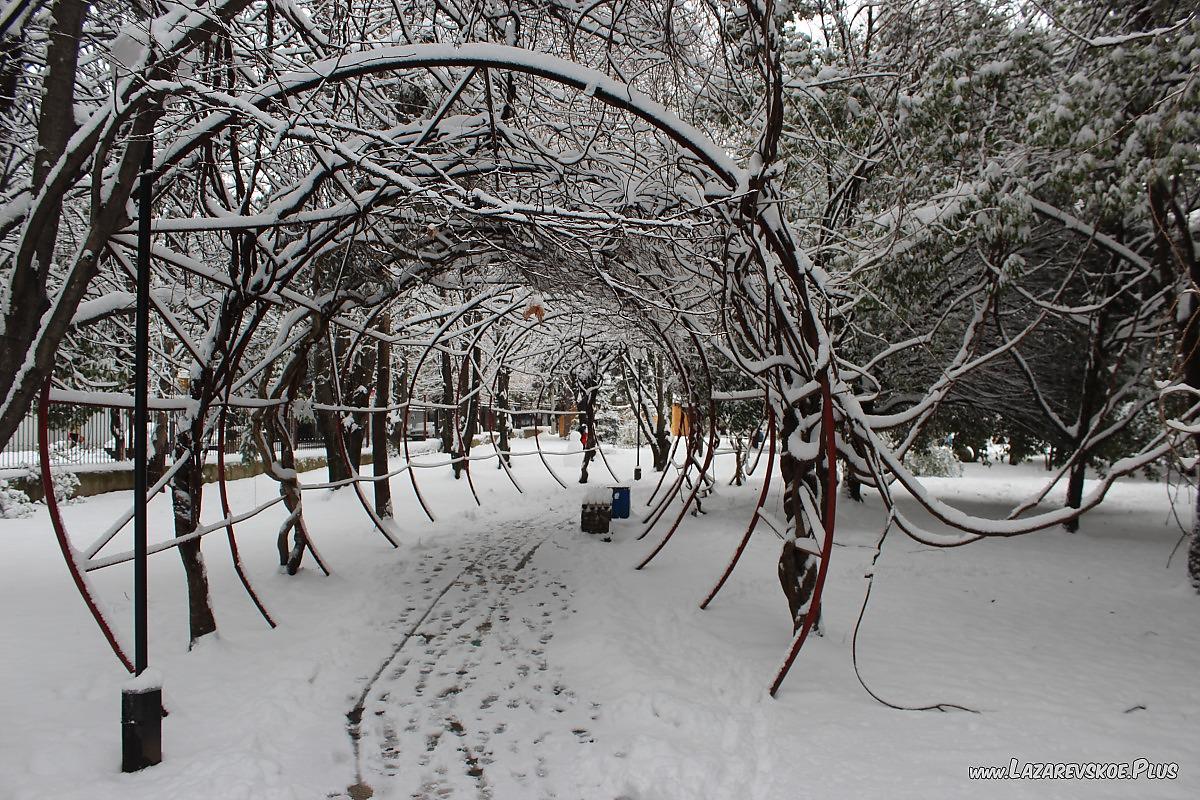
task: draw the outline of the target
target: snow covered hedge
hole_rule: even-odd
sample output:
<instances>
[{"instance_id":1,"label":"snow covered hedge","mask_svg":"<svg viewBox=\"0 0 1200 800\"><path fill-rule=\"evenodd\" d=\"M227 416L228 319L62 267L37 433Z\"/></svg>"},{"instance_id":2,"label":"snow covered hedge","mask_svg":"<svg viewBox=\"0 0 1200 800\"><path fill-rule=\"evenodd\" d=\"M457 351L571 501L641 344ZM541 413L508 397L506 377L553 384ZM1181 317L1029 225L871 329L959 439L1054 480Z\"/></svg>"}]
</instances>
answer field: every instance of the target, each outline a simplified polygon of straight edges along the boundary
<instances>
[{"instance_id":1,"label":"snow covered hedge","mask_svg":"<svg viewBox=\"0 0 1200 800\"><path fill-rule=\"evenodd\" d=\"M958 477L962 475L963 469L962 463L956 455L951 447L944 445L932 445L925 449L911 452L905 456L905 462L915 475L927 477Z\"/></svg>"},{"instance_id":2,"label":"snow covered hedge","mask_svg":"<svg viewBox=\"0 0 1200 800\"><path fill-rule=\"evenodd\" d=\"M26 517L34 513L35 507L25 492L9 485L8 481L0 479L0 518L7 519Z\"/></svg>"},{"instance_id":3,"label":"snow covered hedge","mask_svg":"<svg viewBox=\"0 0 1200 800\"><path fill-rule=\"evenodd\" d=\"M73 499L80 485L80 480L76 473L68 470L55 470L51 473L54 496L59 504L69 502ZM0 493L6 492L13 493L14 510L20 507L20 498L24 498L24 502L30 502L27 494L22 490L9 486L7 481L0 481ZM26 472L23 478L27 485L41 485L41 472L36 466L24 465ZM7 513L0 509L0 516L9 517ZM23 513L16 516L24 516Z\"/></svg>"}]
</instances>

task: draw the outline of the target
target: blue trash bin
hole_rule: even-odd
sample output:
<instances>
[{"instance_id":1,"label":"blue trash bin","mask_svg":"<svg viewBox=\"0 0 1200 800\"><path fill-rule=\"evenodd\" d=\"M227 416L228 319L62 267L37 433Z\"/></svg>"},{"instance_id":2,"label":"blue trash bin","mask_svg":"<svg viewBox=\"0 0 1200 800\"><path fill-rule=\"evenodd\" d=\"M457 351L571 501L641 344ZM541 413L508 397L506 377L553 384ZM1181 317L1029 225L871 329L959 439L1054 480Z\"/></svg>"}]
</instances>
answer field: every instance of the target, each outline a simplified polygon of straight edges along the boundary
<instances>
[{"instance_id":1,"label":"blue trash bin","mask_svg":"<svg viewBox=\"0 0 1200 800\"><path fill-rule=\"evenodd\" d=\"M626 486L612 486L612 518L628 519L630 515L631 504L630 493L630 488Z\"/></svg>"}]
</instances>

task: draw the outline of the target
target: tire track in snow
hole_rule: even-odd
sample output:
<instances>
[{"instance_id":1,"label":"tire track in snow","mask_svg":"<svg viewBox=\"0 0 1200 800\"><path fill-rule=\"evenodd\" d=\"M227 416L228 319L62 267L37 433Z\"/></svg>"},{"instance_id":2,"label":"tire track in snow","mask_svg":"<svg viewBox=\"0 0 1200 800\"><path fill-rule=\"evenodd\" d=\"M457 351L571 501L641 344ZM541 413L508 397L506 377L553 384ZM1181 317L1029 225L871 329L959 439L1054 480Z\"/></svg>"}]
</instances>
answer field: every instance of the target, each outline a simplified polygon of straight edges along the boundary
<instances>
[{"instance_id":1,"label":"tire track in snow","mask_svg":"<svg viewBox=\"0 0 1200 800\"><path fill-rule=\"evenodd\" d=\"M477 538L438 559L422 582L427 584L450 563L470 554L475 558L437 591L426 593L423 611L411 606L395 625L406 631L369 680L346 718L355 756L356 783L343 793L353 800L380 795L422 798L473 796L486 800L539 789L541 797L554 797L546 762L539 751L547 747L578 746L592 742L585 718L595 719L596 707L584 708L573 692L552 676L543 649L553 636L553 625L569 617L571 593L563 582L529 564L540 547L570 525L560 524L538 539L541 528L523 523L501 527L481 544Z\"/></svg>"}]
</instances>

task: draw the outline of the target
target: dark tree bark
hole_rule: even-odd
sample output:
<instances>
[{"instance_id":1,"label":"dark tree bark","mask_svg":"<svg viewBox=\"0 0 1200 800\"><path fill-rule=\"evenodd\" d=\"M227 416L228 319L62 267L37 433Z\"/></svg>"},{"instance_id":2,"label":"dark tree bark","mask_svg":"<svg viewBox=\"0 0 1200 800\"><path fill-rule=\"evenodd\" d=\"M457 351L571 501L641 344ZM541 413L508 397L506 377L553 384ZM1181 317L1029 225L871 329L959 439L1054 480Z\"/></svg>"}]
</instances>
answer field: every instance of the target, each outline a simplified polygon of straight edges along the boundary
<instances>
[{"instance_id":1,"label":"dark tree bark","mask_svg":"<svg viewBox=\"0 0 1200 800\"><path fill-rule=\"evenodd\" d=\"M113 407L110 411L110 432L112 435L114 443L112 458L116 461L124 461L127 457L127 433L124 427L120 410Z\"/></svg>"},{"instance_id":2,"label":"dark tree bark","mask_svg":"<svg viewBox=\"0 0 1200 800\"><path fill-rule=\"evenodd\" d=\"M387 430L389 411L381 410L373 413L371 429L373 473L376 479L388 473L388 439ZM382 409L390 404L391 396L391 351L390 342L382 338L377 341L375 392L375 406ZM380 517L392 517L392 500L389 479L378 479L373 482L375 510ZM376 329L386 336L391 331L390 316L387 312L380 315Z\"/></svg>"},{"instance_id":3,"label":"dark tree bark","mask_svg":"<svg viewBox=\"0 0 1200 800\"><path fill-rule=\"evenodd\" d=\"M152 484L160 480L166 470L166 459L171 449L170 434L170 417L165 411L158 411L155 416L155 425L152 451L149 457L147 467L148 481Z\"/></svg>"},{"instance_id":4,"label":"dark tree bark","mask_svg":"<svg viewBox=\"0 0 1200 800\"><path fill-rule=\"evenodd\" d=\"M175 436L175 454L177 459L185 455L191 455L171 480L176 537L185 537L195 533L200 525L204 481L203 468L207 422L214 402L228 391L245 347L265 312L262 308L247 321L245 313L252 302L247 294L237 289L225 292L216 318L217 328L212 340L219 357L198 365L198 374L193 375L187 388L195 407L185 415ZM191 643L216 630L200 537L180 543L178 547L188 585L190 636ZM160 437L166 436L166 422L164 414L159 421ZM250 259L251 250L248 243L244 255ZM230 272L236 276L236 268Z\"/></svg>"},{"instance_id":5,"label":"dark tree bark","mask_svg":"<svg viewBox=\"0 0 1200 800\"><path fill-rule=\"evenodd\" d=\"M344 455L338 436L338 427L341 423L342 416L340 412L324 410L317 410L315 414L317 427L325 452L327 475L330 482L345 481L351 477L350 465ZM314 395L318 403L330 405L335 403L335 396L332 381L329 377L331 369L331 355L327 348L317 347L313 353L314 374L320 376L314 382Z\"/></svg>"},{"instance_id":6,"label":"dark tree bark","mask_svg":"<svg viewBox=\"0 0 1200 800\"><path fill-rule=\"evenodd\" d=\"M11 114L14 106L18 81L22 67L23 40L19 31L15 34L10 31L0 36L0 118L8 118Z\"/></svg>"},{"instance_id":7,"label":"dark tree bark","mask_svg":"<svg viewBox=\"0 0 1200 800\"><path fill-rule=\"evenodd\" d=\"M344 481L358 473L361 464L368 417L366 412L318 411L316 415L318 428L326 453L329 481ZM342 391L341 404L350 407L367 407L370 401L370 386L375 382L373 351L349 354L350 337L344 333L332 338L333 353L317 355L321 365L320 374L329 375L334 367L338 368ZM336 404L337 397L334 391L332 378L316 381L315 392L319 403ZM324 350L313 343L309 349Z\"/></svg>"},{"instance_id":8,"label":"dark tree bark","mask_svg":"<svg viewBox=\"0 0 1200 800\"><path fill-rule=\"evenodd\" d=\"M574 390L575 402L579 415L581 428L586 436L586 444L584 451L579 483L586 484L589 479L588 469L596 454L595 425L596 403L599 390L599 376L590 373L576 378Z\"/></svg>"},{"instance_id":9,"label":"dark tree bark","mask_svg":"<svg viewBox=\"0 0 1200 800\"><path fill-rule=\"evenodd\" d=\"M303 512L303 497L296 470L291 403L304 385L309 363L309 354L325 337L329 317L335 309L326 309L324 313L312 317L308 334L293 350L272 390L265 391L269 376L264 377L264 395L273 400L285 400L282 404L256 410L253 416L254 438L268 475L279 483L279 492L289 513L277 535L277 547L281 565L290 576L299 572L304 552L308 548L309 536Z\"/></svg>"},{"instance_id":10,"label":"dark tree bark","mask_svg":"<svg viewBox=\"0 0 1200 800\"><path fill-rule=\"evenodd\" d=\"M647 363L654 378L654 415L644 404L640 405L637 400L639 394L636 388L631 389L627 379L624 383L626 396L629 403L635 410L635 420L652 452L652 469L658 472L664 471L669 457L670 439L667 418L667 409L669 405L669 393L666 388L661 362L650 356ZM635 382L641 380L640 371L634 377Z\"/></svg>"},{"instance_id":11,"label":"dark tree bark","mask_svg":"<svg viewBox=\"0 0 1200 800\"><path fill-rule=\"evenodd\" d=\"M344 481L351 477L350 468L337 438L338 434L337 426L340 425L340 416L337 412L319 411L317 415L317 427L325 450L327 473L330 482ZM326 402L319 398L319 402Z\"/></svg>"},{"instance_id":12,"label":"dark tree bark","mask_svg":"<svg viewBox=\"0 0 1200 800\"><path fill-rule=\"evenodd\" d=\"M288 575L294 575L299 571L309 539L305 520L303 515L302 494L297 477L290 404L264 411L255 427L255 434L259 441L259 446L267 465L267 474L278 482L288 515L277 536L277 547L281 565ZM289 547L288 535L292 534L292 542ZM278 444L278 457L274 451Z\"/></svg>"},{"instance_id":13,"label":"dark tree bark","mask_svg":"<svg viewBox=\"0 0 1200 800\"><path fill-rule=\"evenodd\" d=\"M47 181L50 171L64 153L68 142L76 127L74 116L74 89L86 4L80 0L56 0L52 13L37 137L37 151L34 159L31 186L40 187ZM22 360L49 303L47 285L61 218L61 203L47 214L32 244L32 262L30 269L15 269L12 280L12 301L3 334L2 363ZM12 377L6 368L0 380L0 390L7 390Z\"/></svg>"},{"instance_id":14,"label":"dark tree bark","mask_svg":"<svg viewBox=\"0 0 1200 800\"><path fill-rule=\"evenodd\" d=\"M661 359L654 363L655 387L655 404L656 416L653 436L650 441L653 462L652 467L655 472L664 472L670 457L670 432L668 420L671 406L671 394L666 385L666 380Z\"/></svg>"},{"instance_id":15,"label":"dark tree bark","mask_svg":"<svg viewBox=\"0 0 1200 800\"><path fill-rule=\"evenodd\" d=\"M1184 384L1200 392L1200 309L1195 302L1196 292L1200 290L1200 262L1197 258L1188 215L1175 200L1165 179L1160 177L1148 183L1149 203L1154 228L1153 257L1165 284L1180 279L1190 291L1186 296L1192 304L1191 313L1180 316L1179 339L1179 369ZM1200 593L1200 501L1197 501L1192 527L1187 566L1190 581L1195 589ZM1200 450L1200 435L1192 435L1192 444ZM1172 219L1174 223L1174 236L1172 230Z\"/></svg>"},{"instance_id":16,"label":"dark tree bark","mask_svg":"<svg viewBox=\"0 0 1200 800\"><path fill-rule=\"evenodd\" d=\"M351 477L350 466L342 449L338 428L341 418L340 412L317 408L314 415L316 426L324 449L328 482L335 483L345 481ZM314 347L310 354L313 376L313 395L316 402L322 405L337 405L332 376L334 354L331 347ZM312 291L315 296L323 293L324 289L318 271L314 271L312 282Z\"/></svg>"},{"instance_id":17,"label":"dark tree bark","mask_svg":"<svg viewBox=\"0 0 1200 800\"><path fill-rule=\"evenodd\" d=\"M456 406L455 387L452 361L449 352L441 351L440 360L442 387L441 407L438 414L439 424L439 435L441 442L442 452L449 454L454 464L455 477L458 477L457 461L458 455L455 451L454 444L455 440L456 416L452 410Z\"/></svg>"},{"instance_id":18,"label":"dark tree bark","mask_svg":"<svg viewBox=\"0 0 1200 800\"><path fill-rule=\"evenodd\" d=\"M36 154L32 165L31 185L35 190L45 185L52 169L62 156L76 127L74 115L74 90L86 4L81 0L56 0L52 11L38 122ZM48 282L61 219L62 197L45 209L33 236L23 243L12 272L8 309L0 339L0 397L8 394L19 374L49 305ZM0 424L0 443L7 443L17 425L8 426L6 418ZM33 397L31 391L25 403L17 403L20 422ZM93 266L79 288L80 297L94 270ZM38 376L37 385L42 383L44 376Z\"/></svg>"},{"instance_id":19,"label":"dark tree bark","mask_svg":"<svg viewBox=\"0 0 1200 800\"><path fill-rule=\"evenodd\" d=\"M174 452L176 459L191 455L173 477L171 481L175 533L177 537L187 536L199 529L203 486L203 432L205 415L202 409L192 417L186 428L176 435ZM189 623L190 645L194 645L201 637L216 631L216 623L211 604L207 574L201 550L201 540L196 537L177 546L184 569L189 601Z\"/></svg>"},{"instance_id":20,"label":"dark tree bark","mask_svg":"<svg viewBox=\"0 0 1200 800\"><path fill-rule=\"evenodd\" d=\"M126 211L156 121L162 113L151 98L142 98L143 107L132 105L121 114L133 124L96 127L77 140L72 138L75 131L73 92L78 66L82 25L87 6L83 0L55 0L45 60L42 100L38 113L38 144L31 184L41 198L19 222L35 235L24 237L14 256L8 295L10 308L0 340L0 397L6 398L0 410L0 447L9 442L52 368L57 350L71 326L72 317L98 270L99 259L114 232L130 224ZM89 226L59 281L54 308L49 310L47 280L65 198L78 187L79 178L87 168L104 173L108 189L102 196L94 193ZM177 50L161 58L132 91L140 91L145 81L171 77L184 49L197 47L249 4L250 0L232 0L181 39ZM113 146L117 136L124 137L124 151L119 154Z\"/></svg>"},{"instance_id":21,"label":"dark tree bark","mask_svg":"<svg viewBox=\"0 0 1200 800\"><path fill-rule=\"evenodd\" d=\"M370 404L370 387L374 380L374 351L358 348L354 353L349 352L351 342L348 332L334 338L336 350L334 356L341 368L343 402L349 407L366 407ZM363 446L366 439L369 415L364 412L348 412L340 415L351 474L357 474L362 463Z\"/></svg>"},{"instance_id":22,"label":"dark tree bark","mask_svg":"<svg viewBox=\"0 0 1200 800\"><path fill-rule=\"evenodd\" d=\"M498 436L499 459L506 465L511 465L510 442L510 421L508 412L510 407L508 398L510 378L510 371L506 368L501 368L497 377L497 393L496 398L497 410L496 421ZM498 460L497 468L503 468Z\"/></svg>"},{"instance_id":23,"label":"dark tree bark","mask_svg":"<svg viewBox=\"0 0 1200 800\"><path fill-rule=\"evenodd\" d=\"M405 411L411 399L409 393L409 375L407 359L402 357L400 361L400 369L398 379L395 383L396 389L396 401L401 410L393 418L398 424L394 424L391 433L390 440L395 448L400 451L403 447L403 440L408 436L404 420L408 419L408 424L411 425L411 413L406 415Z\"/></svg>"},{"instance_id":24,"label":"dark tree bark","mask_svg":"<svg viewBox=\"0 0 1200 800\"><path fill-rule=\"evenodd\" d=\"M1070 468L1067 487L1066 504L1069 508L1077 509L1081 507L1088 459L1081 454ZM1079 517L1077 516L1064 523L1064 528L1070 532L1076 532L1079 527Z\"/></svg>"},{"instance_id":25,"label":"dark tree bark","mask_svg":"<svg viewBox=\"0 0 1200 800\"><path fill-rule=\"evenodd\" d=\"M463 416L460 422L462 426L453 432L457 443L455 450L457 455L453 467L456 480L469 469L470 463L468 459L474 438L479 429L479 392L481 381L479 364L480 352L478 347L473 347L464 358L458 375L458 404L463 410Z\"/></svg>"},{"instance_id":26,"label":"dark tree bark","mask_svg":"<svg viewBox=\"0 0 1200 800\"><path fill-rule=\"evenodd\" d=\"M1075 462L1071 468L1068 482L1066 503L1069 508L1077 509L1081 507L1087 466L1092 462L1092 455L1085 443L1093 414L1106 403L1109 390L1107 383L1108 365L1104 344L1107 316L1101 309L1091 330L1091 344L1081 386L1079 411L1076 419L1073 446ZM1080 517L1076 516L1064 523L1064 528L1070 532L1076 532L1080 524ZM1106 296L1112 290L1111 282L1105 278L1104 283Z\"/></svg>"},{"instance_id":27,"label":"dark tree bark","mask_svg":"<svg viewBox=\"0 0 1200 800\"><path fill-rule=\"evenodd\" d=\"M798 411L790 408L782 413L780 470L784 485L783 506L785 517L794 529L794 535L784 541L778 565L778 576L789 606L794 632L799 629L808 610L815 586L818 565L816 558L797 545L796 540L803 538L815 538L811 525L819 524L819 520L809 520L804 512L799 492L810 490L819 501L820 488L811 462L800 462L792 456L787 445L788 439L798 428Z\"/></svg>"},{"instance_id":28,"label":"dark tree bark","mask_svg":"<svg viewBox=\"0 0 1200 800\"><path fill-rule=\"evenodd\" d=\"M846 495L849 499L855 502L863 502L861 481L848 464L847 465L845 476Z\"/></svg>"}]
</instances>

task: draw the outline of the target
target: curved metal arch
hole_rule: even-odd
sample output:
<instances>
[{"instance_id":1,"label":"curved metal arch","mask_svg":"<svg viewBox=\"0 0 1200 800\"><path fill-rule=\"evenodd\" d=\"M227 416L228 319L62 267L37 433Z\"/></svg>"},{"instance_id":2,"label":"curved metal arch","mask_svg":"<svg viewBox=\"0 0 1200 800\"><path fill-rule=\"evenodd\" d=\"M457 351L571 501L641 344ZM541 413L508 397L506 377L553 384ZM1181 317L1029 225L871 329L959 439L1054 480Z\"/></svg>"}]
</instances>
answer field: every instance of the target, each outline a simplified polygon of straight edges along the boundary
<instances>
[{"instance_id":1,"label":"curved metal arch","mask_svg":"<svg viewBox=\"0 0 1200 800\"><path fill-rule=\"evenodd\" d=\"M701 131L680 119L676 114L643 93L594 69L554 56L514 46L485 43L469 43L461 45L425 44L378 47L315 62L306 70L284 73L245 94L245 104L262 110L274 102L327 84L390 71L444 67L511 70L552 81L583 91L609 105L631 113L650 124L703 163L730 189L736 189L748 175L726 152ZM226 112L218 112L182 134L183 141L165 149L155 165L155 177L160 176L221 130L244 116L236 108Z\"/></svg>"},{"instance_id":2,"label":"curved metal arch","mask_svg":"<svg viewBox=\"0 0 1200 800\"><path fill-rule=\"evenodd\" d=\"M56 538L71 576L76 587L114 654L131 675L134 671L134 663L119 640L100 603L92 586L80 564L79 553L71 544L58 505L53 486L49 452L49 395L52 381L47 377L39 396L38 409L38 436L41 478L48 512Z\"/></svg>"},{"instance_id":3,"label":"curved metal arch","mask_svg":"<svg viewBox=\"0 0 1200 800\"><path fill-rule=\"evenodd\" d=\"M834 402L843 406L839 392L831 391L833 361L826 329L814 310L807 281L820 278L794 241L784 219L754 202L764 190L761 178L742 168L704 133L684 122L673 112L642 93L593 69L551 55L504 45L475 43L455 47L441 44L391 46L371 49L317 62L306 69L285 73L247 94L247 104L266 110L273 102L326 84L390 71L451 67L516 71L577 89L605 104L637 116L699 162L730 194L747 193L735 223L769 262L776 261L786 277L768 290L768 303L779 306L793 305L800 313L799 325L786 333L792 369L808 373L818 381L825 425L831 432ZM237 109L215 113L185 133L161 157L155 172L161 175L186 158L189 153L240 117ZM819 608L827 553L802 632L806 634ZM831 475L836 463L836 440L830 435L823 457L829 462ZM827 496L826 549L832 538L833 499ZM803 642L803 634L795 643L779 679ZM785 283L795 295L789 303L780 292ZM172 91L164 81L161 90Z\"/></svg>"}]
</instances>

